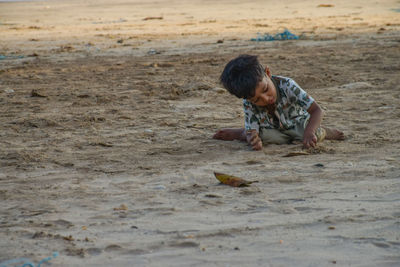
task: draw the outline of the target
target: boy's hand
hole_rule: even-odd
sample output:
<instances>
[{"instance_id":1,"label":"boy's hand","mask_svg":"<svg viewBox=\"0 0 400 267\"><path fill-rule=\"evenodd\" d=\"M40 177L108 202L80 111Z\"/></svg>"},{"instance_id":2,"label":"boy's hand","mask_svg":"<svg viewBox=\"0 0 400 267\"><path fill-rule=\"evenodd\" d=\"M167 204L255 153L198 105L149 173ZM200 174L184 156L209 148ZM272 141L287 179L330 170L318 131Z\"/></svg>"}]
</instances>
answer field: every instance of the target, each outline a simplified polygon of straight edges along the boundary
<instances>
[{"instance_id":1,"label":"boy's hand","mask_svg":"<svg viewBox=\"0 0 400 267\"><path fill-rule=\"evenodd\" d=\"M249 145L251 145L253 150L261 150L262 148L262 142L256 130L251 130L246 132L246 138Z\"/></svg>"},{"instance_id":2,"label":"boy's hand","mask_svg":"<svg viewBox=\"0 0 400 267\"><path fill-rule=\"evenodd\" d=\"M314 147L315 147L317 143L317 139L315 135L315 131L319 126L321 122L323 114L322 110L316 102L314 101L307 111L310 115L310 118L308 123L305 129L303 139L303 144L305 148Z\"/></svg>"},{"instance_id":3,"label":"boy's hand","mask_svg":"<svg viewBox=\"0 0 400 267\"><path fill-rule=\"evenodd\" d=\"M303 141L303 146L306 148L315 147L317 143L317 139L316 135L312 132L304 132Z\"/></svg>"}]
</instances>

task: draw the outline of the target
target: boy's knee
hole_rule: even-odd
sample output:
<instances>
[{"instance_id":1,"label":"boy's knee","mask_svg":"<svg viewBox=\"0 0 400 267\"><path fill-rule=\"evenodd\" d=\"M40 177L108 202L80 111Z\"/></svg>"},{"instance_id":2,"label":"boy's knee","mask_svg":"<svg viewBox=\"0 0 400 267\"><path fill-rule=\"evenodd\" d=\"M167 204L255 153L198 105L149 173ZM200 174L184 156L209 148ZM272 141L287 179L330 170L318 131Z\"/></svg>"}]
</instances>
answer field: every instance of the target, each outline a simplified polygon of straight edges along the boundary
<instances>
[{"instance_id":1,"label":"boy's knee","mask_svg":"<svg viewBox=\"0 0 400 267\"><path fill-rule=\"evenodd\" d=\"M315 134L317 138L317 142L323 142L321 141L325 140L326 136L326 130L321 127L319 127L315 132Z\"/></svg>"}]
</instances>

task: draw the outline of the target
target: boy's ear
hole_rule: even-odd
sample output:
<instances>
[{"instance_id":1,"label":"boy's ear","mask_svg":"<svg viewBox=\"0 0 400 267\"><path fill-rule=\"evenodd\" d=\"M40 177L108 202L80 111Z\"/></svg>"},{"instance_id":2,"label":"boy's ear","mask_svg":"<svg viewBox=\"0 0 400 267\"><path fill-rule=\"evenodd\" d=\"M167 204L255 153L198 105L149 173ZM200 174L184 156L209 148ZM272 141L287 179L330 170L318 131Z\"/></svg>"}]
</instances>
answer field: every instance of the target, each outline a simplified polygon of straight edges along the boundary
<instances>
[{"instance_id":1,"label":"boy's ear","mask_svg":"<svg viewBox=\"0 0 400 267\"><path fill-rule=\"evenodd\" d=\"M271 72L268 66L265 67L265 72L270 79L272 75L271 76Z\"/></svg>"}]
</instances>

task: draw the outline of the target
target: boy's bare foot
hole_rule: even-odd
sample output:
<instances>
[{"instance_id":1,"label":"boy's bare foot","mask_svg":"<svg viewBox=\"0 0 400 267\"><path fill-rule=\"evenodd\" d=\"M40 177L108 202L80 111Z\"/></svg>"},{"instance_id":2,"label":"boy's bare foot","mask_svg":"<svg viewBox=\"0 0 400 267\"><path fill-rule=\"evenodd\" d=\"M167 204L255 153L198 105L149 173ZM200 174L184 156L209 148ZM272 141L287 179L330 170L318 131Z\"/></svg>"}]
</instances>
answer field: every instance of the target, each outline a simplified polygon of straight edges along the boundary
<instances>
[{"instance_id":1,"label":"boy's bare foot","mask_svg":"<svg viewBox=\"0 0 400 267\"><path fill-rule=\"evenodd\" d=\"M246 141L246 134L244 128L227 128L219 130L213 135L214 140L215 139L230 141L235 140Z\"/></svg>"},{"instance_id":2,"label":"boy's bare foot","mask_svg":"<svg viewBox=\"0 0 400 267\"><path fill-rule=\"evenodd\" d=\"M326 133L325 139L328 140L344 140L345 138L344 133L337 129L330 128L324 127L323 128L325 129Z\"/></svg>"}]
</instances>

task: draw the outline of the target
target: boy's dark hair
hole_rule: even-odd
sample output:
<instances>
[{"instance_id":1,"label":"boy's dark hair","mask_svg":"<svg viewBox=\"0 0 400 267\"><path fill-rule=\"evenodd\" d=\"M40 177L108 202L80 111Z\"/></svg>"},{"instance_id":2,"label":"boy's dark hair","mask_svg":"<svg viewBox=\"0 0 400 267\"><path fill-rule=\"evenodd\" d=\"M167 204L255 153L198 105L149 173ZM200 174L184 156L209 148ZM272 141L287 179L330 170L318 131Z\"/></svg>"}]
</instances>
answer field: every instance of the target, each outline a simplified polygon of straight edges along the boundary
<instances>
[{"instance_id":1,"label":"boy's dark hair","mask_svg":"<svg viewBox=\"0 0 400 267\"><path fill-rule=\"evenodd\" d=\"M255 90L258 84L263 78L265 74L265 69L260 63L257 56L247 55L241 55L236 58L230 61L225 67L220 77L220 81L225 88L232 94L239 98L243 98L247 99L253 97L255 93Z\"/></svg>"}]
</instances>

